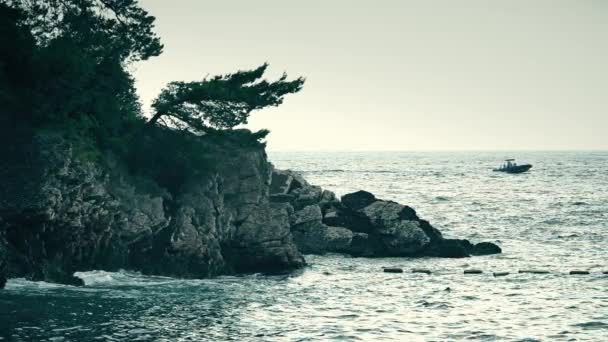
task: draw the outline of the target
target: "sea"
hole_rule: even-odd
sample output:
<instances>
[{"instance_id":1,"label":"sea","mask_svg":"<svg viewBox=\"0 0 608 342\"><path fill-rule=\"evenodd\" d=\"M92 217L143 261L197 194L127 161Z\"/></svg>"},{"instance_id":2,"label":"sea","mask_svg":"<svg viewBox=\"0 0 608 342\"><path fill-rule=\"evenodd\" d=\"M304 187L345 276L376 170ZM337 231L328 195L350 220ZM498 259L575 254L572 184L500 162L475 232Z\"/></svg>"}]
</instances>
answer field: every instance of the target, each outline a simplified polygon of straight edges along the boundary
<instances>
[{"instance_id":1,"label":"sea","mask_svg":"<svg viewBox=\"0 0 608 342\"><path fill-rule=\"evenodd\" d=\"M396 201L415 208L419 216L428 220L449 238L466 238L473 242L490 241L501 246L503 254L459 259L421 258L353 258L340 255L306 256L309 266L292 274L276 275L253 274L200 280L187 280L147 276L128 271L114 272L94 271L77 274L85 280L86 287L74 287L12 278L0 293L0 340L13 341L536 341L608 341L608 273L608 232L608 152L270 152L270 159L279 168L301 171L309 182L333 191L339 196L362 189L372 192L379 198ZM528 173L508 174L491 171L508 156L534 165ZM382 267L401 267L405 273L383 273ZM430 275L410 272L416 267L433 271ZM463 274L468 269L482 270L482 274ZM589 275L571 275L570 271L589 271ZM510 272L506 276L494 277L493 272ZM519 273L526 270L543 271L548 273Z\"/></svg>"}]
</instances>

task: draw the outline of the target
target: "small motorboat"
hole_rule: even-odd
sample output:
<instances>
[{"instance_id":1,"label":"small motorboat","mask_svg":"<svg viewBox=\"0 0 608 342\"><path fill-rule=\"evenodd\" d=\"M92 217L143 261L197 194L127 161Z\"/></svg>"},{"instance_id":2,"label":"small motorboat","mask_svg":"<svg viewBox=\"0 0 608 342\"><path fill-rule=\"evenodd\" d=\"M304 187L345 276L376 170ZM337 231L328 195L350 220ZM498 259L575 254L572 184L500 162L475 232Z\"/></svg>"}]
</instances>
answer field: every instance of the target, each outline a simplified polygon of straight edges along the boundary
<instances>
[{"instance_id":1,"label":"small motorboat","mask_svg":"<svg viewBox=\"0 0 608 342\"><path fill-rule=\"evenodd\" d=\"M518 173L522 173L528 171L533 166L530 164L526 164L518 165L515 161L514 159L507 159L504 164L498 168L492 170L498 172L514 173L512 174Z\"/></svg>"}]
</instances>

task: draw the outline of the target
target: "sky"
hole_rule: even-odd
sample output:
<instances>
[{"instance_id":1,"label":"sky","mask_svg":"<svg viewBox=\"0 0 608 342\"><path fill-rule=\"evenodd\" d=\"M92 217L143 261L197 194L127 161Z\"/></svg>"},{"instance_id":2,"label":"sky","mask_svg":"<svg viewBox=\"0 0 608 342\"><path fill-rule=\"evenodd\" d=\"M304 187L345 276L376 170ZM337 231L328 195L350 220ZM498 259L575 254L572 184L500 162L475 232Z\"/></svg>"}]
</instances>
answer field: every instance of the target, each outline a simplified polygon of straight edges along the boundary
<instances>
[{"instance_id":1,"label":"sky","mask_svg":"<svg viewBox=\"0 0 608 342\"><path fill-rule=\"evenodd\" d=\"M163 55L134 65L138 90L146 108L167 82L200 80L207 76L253 68L265 62L270 63L268 78L273 80L285 72L291 77L305 76L306 84L300 93L287 96L283 105L252 113L247 129L268 128L271 132L267 139L269 149L278 151L463 150L608 150L608 0L506 0L418 1L396 0L262 0L258 1L140 0L140 4L157 18L156 29L165 46Z\"/></svg>"}]
</instances>

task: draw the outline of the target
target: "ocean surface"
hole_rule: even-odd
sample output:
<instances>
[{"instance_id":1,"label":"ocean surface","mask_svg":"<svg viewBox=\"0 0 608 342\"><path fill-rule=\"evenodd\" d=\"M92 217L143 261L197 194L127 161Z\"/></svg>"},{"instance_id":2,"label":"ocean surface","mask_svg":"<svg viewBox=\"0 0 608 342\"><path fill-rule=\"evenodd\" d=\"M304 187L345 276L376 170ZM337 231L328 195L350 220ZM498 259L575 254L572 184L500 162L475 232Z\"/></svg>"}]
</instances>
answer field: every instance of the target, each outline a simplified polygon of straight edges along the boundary
<instances>
[{"instance_id":1,"label":"ocean surface","mask_svg":"<svg viewBox=\"0 0 608 342\"><path fill-rule=\"evenodd\" d=\"M145 276L129 272L112 273L97 271L80 274L87 286L81 288L12 279L0 294L0 335L4 340L21 341L45 340L52 341L355 341L608 341L608 276L601 273L608 270L608 152L433 152L386 152L312 153L277 152L268 154L277 167L300 170L310 182L341 194L361 189L371 191L380 198L394 200L413 207L448 237L495 242L502 247L504 254L463 259L409 258L362 259L335 255L306 257L311 266L293 274L278 276L252 275L201 280L186 280ZM492 172L504 157L517 157L519 161L535 164L530 173L515 175ZM402 274L382 273L382 266L402 267L406 272ZM434 272L430 275L408 273L411 268L428 268ZM485 273L478 275L463 275L463 269L479 268ZM550 274L519 274L517 270L548 270ZM574 276L567 274L572 270L588 270L592 274ZM493 277L492 272L513 272L505 277Z\"/></svg>"}]
</instances>

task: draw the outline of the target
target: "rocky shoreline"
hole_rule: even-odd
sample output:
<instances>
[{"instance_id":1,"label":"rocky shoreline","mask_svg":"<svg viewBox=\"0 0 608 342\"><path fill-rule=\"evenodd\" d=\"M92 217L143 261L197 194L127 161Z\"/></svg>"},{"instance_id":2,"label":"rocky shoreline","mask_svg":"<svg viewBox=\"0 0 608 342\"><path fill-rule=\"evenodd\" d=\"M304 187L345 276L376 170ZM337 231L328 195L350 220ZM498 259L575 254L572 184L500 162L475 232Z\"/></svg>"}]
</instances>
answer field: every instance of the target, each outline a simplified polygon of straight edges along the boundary
<instances>
[{"instance_id":1,"label":"rocky shoreline","mask_svg":"<svg viewBox=\"0 0 608 342\"><path fill-rule=\"evenodd\" d=\"M358 257L421 257L425 256L454 258L501 253L501 248L492 243L484 242L474 244L464 239L445 239L441 233L427 221L419 217L413 208L395 202L378 199L370 192L360 191L344 195L339 199L331 192L310 184L296 172L288 170L274 170L270 196L270 201L285 204L290 212L291 231L294 241L303 254L343 253Z\"/></svg>"},{"instance_id":2,"label":"rocky shoreline","mask_svg":"<svg viewBox=\"0 0 608 342\"><path fill-rule=\"evenodd\" d=\"M502 252L492 243L473 244L466 240L446 239L429 222L419 218L412 208L390 201L376 199L372 193L361 191L337 198L333 193L310 184L297 172L276 170L268 160L263 147L243 147L209 142L210 154L221 162L213 173L192 180L178 193L171 194L145 180L134 178L118 165L94 163L77 157L72 146L56 133L37 134L30 143L4 148L5 157L0 170L0 289L10 276L81 286L82 280L73 276L75 271L129 269L148 274L193 278L248 272L281 272L305 266L304 254L342 253L360 257L404 256L464 257Z\"/></svg>"}]
</instances>

